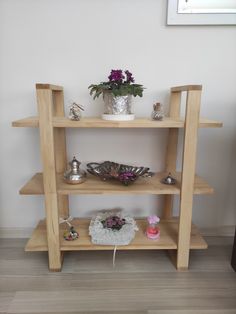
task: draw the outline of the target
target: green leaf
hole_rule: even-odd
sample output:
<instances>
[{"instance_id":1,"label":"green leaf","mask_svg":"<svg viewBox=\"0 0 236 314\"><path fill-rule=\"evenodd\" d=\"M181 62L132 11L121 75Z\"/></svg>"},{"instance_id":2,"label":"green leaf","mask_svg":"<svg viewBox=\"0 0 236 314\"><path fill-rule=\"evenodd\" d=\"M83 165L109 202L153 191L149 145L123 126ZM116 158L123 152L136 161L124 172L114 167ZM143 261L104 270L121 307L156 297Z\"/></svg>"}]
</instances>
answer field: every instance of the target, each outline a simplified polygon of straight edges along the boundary
<instances>
[{"instance_id":1,"label":"green leaf","mask_svg":"<svg viewBox=\"0 0 236 314\"><path fill-rule=\"evenodd\" d=\"M132 84L125 82L121 83L117 82L102 82L99 84L92 84L88 87L90 90L90 95L94 95L93 96L94 99L98 97L103 93L108 91L112 93L115 97L118 96L132 95L135 97L137 96L142 97L144 88L143 85L139 84Z\"/></svg>"},{"instance_id":2,"label":"green leaf","mask_svg":"<svg viewBox=\"0 0 236 314\"><path fill-rule=\"evenodd\" d=\"M93 99L97 98L101 95L102 91L100 88L99 91L98 89L93 98Z\"/></svg>"}]
</instances>

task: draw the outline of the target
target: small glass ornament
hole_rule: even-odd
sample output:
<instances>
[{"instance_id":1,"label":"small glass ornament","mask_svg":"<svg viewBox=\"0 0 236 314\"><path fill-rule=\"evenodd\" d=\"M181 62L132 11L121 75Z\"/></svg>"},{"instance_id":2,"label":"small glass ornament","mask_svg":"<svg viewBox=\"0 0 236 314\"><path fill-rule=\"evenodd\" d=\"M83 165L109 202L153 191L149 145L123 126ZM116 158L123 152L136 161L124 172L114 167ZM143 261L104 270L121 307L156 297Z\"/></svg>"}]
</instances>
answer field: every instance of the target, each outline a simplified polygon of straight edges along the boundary
<instances>
[{"instance_id":1,"label":"small glass ornament","mask_svg":"<svg viewBox=\"0 0 236 314\"><path fill-rule=\"evenodd\" d=\"M147 217L148 225L146 230L146 234L149 239L158 239L160 236L160 230L157 225L160 221L160 218L158 216L154 215Z\"/></svg>"},{"instance_id":2,"label":"small glass ornament","mask_svg":"<svg viewBox=\"0 0 236 314\"><path fill-rule=\"evenodd\" d=\"M80 105L74 102L70 105L69 118L74 121L79 121L82 117L82 112L80 111L84 111L84 110L83 106Z\"/></svg>"},{"instance_id":3,"label":"small glass ornament","mask_svg":"<svg viewBox=\"0 0 236 314\"><path fill-rule=\"evenodd\" d=\"M170 172L168 175L169 176L167 176L161 180L161 183L168 185L172 185L176 184L177 181L176 180L171 174Z\"/></svg>"},{"instance_id":4,"label":"small glass ornament","mask_svg":"<svg viewBox=\"0 0 236 314\"><path fill-rule=\"evenodd\" d=\"M65 171L64 175L64 179L67 183L72 184L78 184L83 183L86 179L86 172L82 170L79 169L81 163L74 157L73 156L73 160L69 163L69 169Z\"/></svg>"},{"instance_id":5,"label":"small glass ornament","mask_svg":"<svg viewBox=\"0 0 236 314\"><path fill-rule=\"evenodd\" d=\"M59 223L62 224L66 223L68 228L63 234L63 238L67 241L71 241L75 240L79 238L79 234L75 229L71 223L71 222L73 219L73 217L69 216L70 217L66 218L65 219L60 217L59 219Z\"/></svg>"},{"instance_id":6,"label":"small glass ornament","mask_svg":"<svg viewBox=\"0 0 236 314\"><path fill-rule=\"evenodd\" d=\"M79 238L79 234L78 233L74 228L72 225L69 230L64 232L63 236L66 241L71 241L75 240Z\"/></svg>"},{"instance_id":7,"label":"small glass ornament","mask_svg":"<svg viewBox=\"0 0 236 314\"><path fill-rule=\"evenodd\" d=\"M160 121L163 120L164 116L163 105L162 107L161 103L155 103L153 106L153 110L151 116L152 120Z\"/></svg>"}]
</instances>

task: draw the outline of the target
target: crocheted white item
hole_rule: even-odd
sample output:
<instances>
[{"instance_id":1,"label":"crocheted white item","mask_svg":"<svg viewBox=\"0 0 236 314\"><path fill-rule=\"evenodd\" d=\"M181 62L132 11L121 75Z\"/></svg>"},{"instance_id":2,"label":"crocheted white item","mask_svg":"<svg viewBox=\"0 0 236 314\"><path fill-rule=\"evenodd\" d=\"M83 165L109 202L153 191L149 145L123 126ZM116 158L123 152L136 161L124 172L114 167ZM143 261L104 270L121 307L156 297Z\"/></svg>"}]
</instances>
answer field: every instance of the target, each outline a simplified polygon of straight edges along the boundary
<instances>
[{"instance_id":1,"label":"crocheted white item","mask_svg":"<svg viewBox=\"0 0 236 314\"><path fill-rule=\"evenodd\" d=\"M102 245L128 245L132 240L135 236L135 231L138 231L138 228L134 219L131 217L120 212L106 211L107 212L100 213L93 217L90 223L89 230L89 235L91 236L91 240L93 244ZM106 219L106 218L112 216L117 216L122 219L125 219L126 223L124 224L120 230L113 230L108 228L104 228L102 221Z\"/></svg>"}]
</instances>

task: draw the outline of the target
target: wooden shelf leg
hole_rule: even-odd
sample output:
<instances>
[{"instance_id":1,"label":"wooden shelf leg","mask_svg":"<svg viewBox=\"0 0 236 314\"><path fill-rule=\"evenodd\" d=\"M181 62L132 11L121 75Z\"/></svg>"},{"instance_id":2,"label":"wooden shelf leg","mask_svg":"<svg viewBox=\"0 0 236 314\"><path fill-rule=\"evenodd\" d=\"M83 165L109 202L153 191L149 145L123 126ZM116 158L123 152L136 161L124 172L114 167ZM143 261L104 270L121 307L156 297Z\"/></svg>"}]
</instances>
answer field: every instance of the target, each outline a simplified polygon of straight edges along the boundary
<instances>
[{"instance_id":1,"label":"wooden shelf leg","mask_svg":"<svg viewBox=\"0 0 236 314\"><path fill-rule=\"evenodd\" d=\"M48 89L37 89L37 98L39 117L40 142L41 150L41 156L43 167L43 178L45 198L46 223L47 227L48 256L49 258L49 269L53 271L60 271L62 258L60 249L59 226L59 215L58 200L56 182L56 167L54 145L54 135L52 123L53 109L53 98L52 91Z\"/></svg>"},{"instance_id":2,"label":"wooden shelf leg","mask_svg":"<svg viewBox=\"0 0 236 314\"><path fill-rule=\"evenodd\" d=\"M60 251L59 228L58 205L57 194L50 194L46 195L45 193L45 199L46 219L47 239L48 245L48 249L49 267L50 271L61 271L62 264L63 258L62 252Z\"/></svg>"},{"instance_id":3,"label":"wooden shelf leg","mask_svg":"<svg viewBox=\"0 0 236 314\"><path fill-rule=\"evenodd\" d=\"M164 198L164 202L163 213L162 218L165 219L171 219L173 215L173 206L174 196L172 195L165 195Z\"/></svg>"},{"instance_id":4,"label":"wooden shelf leg","mask_svg":"<svg viewBox=\"0 0 236 314\"><path fill-rule=\"evenodd\" d=\"M175 128L169 130L168 141L166 155L166 172L172 172L172 173L176 171L177 150L178 140L178 135L179 129ZM181 94L181 92L171 92L170 101L170 107L169 116L172 118L177 118L177 120L180 116ZM173 202L174 196L170 195L165 195L164 198L163 219L168 219L172 217L173 215Z\"/></svg>"},{"instance_id":5,"label":"wooden shelf leg","mask_svg":"<svg viewBox=\"0 0 236 314\"><path fill-rule=\"evenodd\" d=\"M195 173L196 159L197 141L197 137L199 118L201 91L188 91L187 97L187 101L185 123L185 129L183 150L182 173L180 201L179 233L178 238L177 263L177 270L188 269L189 259L191 229L193 194Z\"/></svg>"},{"instance_id":6,"label":"wooden shelf leg","mask_svg":"<svg viewBox=\"0 0 236 314\"><path fill-rule=\"evenodd\" d=\"M66 132L65 128L54 128L55 153L56 171L58 173L63 173L65 170L67 166L66 142L66 136L65 132ZM63 117L65 116L64 107L64 96L63 91L53 91L53 114L54 116ZM68 195L58 195L58 201L59 213L61 218L67 218L69 215L69 200Z\"/></svg>"}]
</instances>

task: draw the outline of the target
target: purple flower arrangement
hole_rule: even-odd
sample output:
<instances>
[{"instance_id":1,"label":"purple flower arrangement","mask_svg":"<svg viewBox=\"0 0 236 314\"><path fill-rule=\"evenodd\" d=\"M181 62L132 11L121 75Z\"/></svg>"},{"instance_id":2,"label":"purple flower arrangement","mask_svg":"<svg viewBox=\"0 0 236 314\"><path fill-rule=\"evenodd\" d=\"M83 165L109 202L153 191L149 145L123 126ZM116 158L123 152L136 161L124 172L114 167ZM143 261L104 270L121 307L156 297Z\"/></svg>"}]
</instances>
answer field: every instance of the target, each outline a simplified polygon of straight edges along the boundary
<instances>
[{"instance_id":1,"label":"purple flower arrangement","mask_svg":"<svg viewBox=\"0 0 236 314\"><path fill-rule=\"evenodd\" d=\"M116 230L120 230L122 227L126 222L126 221L123 217L123 219L117 216L110 216L108 217L104 220L102 222L103 227L109 229Z\"/></svg>"},{"instance_id":2,"label":"purple flower arrangement","mask_svg":"<svg viewBox=\"0 0 236 314\"><path fill-rule=\"evenodd\" d=\"M129 172L124 172L120 173L118 177L119 181L123 183L125 185L127 185L132 182L136 180L137 176L132 172L128 171Z\"/></svg>"},{"instance_id":3,"label":"purple flower arrangement","mask_svg":"<svg viewBox=\"0 0 236 314\"><path fill-rule=\"evenodd\" d=\"M92 84L88 87L90 90L90 95L93 95L93 98L99 97L102 93L107 92L111 92L115 97L117 96L121 96L132 95L135 97L137 96L142 97L144 88L143 85L133 83L135 82L133 75L130 71L126 70L124 71L119 69L117 70L111 70L110 74L107 79L110 81L102 82L99 84Z\"/></svg>"},{"instance_id":4,"label":"purple flower arrangement","mask_svg":"<svg viewBox=\"0 0 236 314\"><path fill-rule=\"evenodd\" d=\"M109 76L108 75L109 82L122 83L134 83L134 79L132 75L132 73L127 70L124 72L126 76L126 78L123 74L123 71L121 70L111 70L111 72Z\"/></svg>"}]
</instances>

